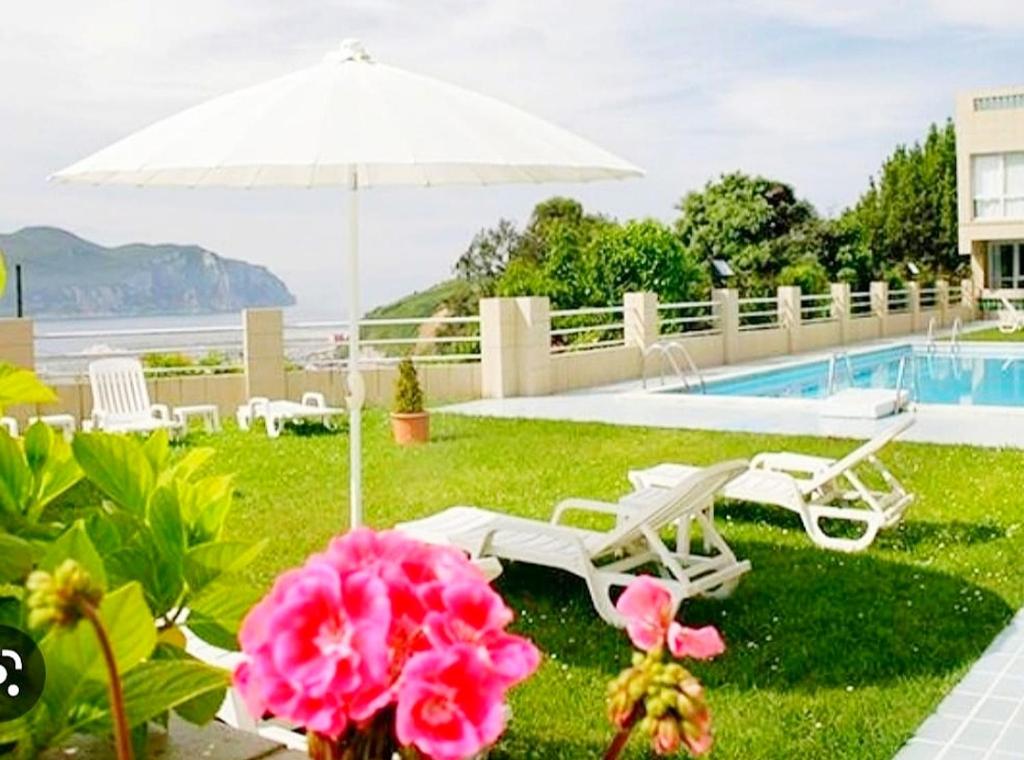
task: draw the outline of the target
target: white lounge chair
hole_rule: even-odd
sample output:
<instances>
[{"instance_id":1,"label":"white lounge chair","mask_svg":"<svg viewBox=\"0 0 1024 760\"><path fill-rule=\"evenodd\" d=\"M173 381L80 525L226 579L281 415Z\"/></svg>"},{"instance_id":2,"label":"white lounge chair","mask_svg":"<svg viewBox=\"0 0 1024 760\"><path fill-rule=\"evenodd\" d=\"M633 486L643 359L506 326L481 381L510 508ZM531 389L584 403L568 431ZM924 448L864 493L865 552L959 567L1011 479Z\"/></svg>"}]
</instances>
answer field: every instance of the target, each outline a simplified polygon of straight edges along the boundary
<instances>
[{"instance_id":1,"label":"white lounge chair","mask_svg":"<svg viewBox=\"0 0 1024 760\"><path fill-rule=\"evenodd\" d=\"M1024 314L1005 296L1000 296L1001 306L998 312L998 317L999 321L998 328L1000 332L1007 334L1013 333L1024 328Z\"/></svg>"},{"instance_id":2,"label":"white lounge chair","mask_svg":"<svg viewBox=\"0 0 1024 760\"><path fill-rule=\"evenodd\" d=\"M605 621L620 627L625 623L610 598L611 588L628 586L642 565L656 566L677 607L683 599L697 595L717 596L728 594L751 565L746 561L739 561L714 525L712 511L713 497L725 484L748 469L745 461L732 461L693 471L671 489L652 488L633 493L614 503L568 498L557 505L549 523L473 507L456 506L424 519L400 524L395 528L421 540L458 546L474 558L490 556L566 570L584 579L597 612ZM571 510L615 516L617 526L606 532L573 527L561 521ZM694 554L690 548L689 522L696 521L703 531L705 554ZM662 541L661 531L675 522L680 528L674 552Z\"/></svg>"},{"instance_id":3,"label":"white lounge chair","mask_svg":"<svg viewBox=\"0 0 1024 760\"><path fill-rule=\"evenodd\" d=\"M324 395L317 392L305 392L299 402L287 400L271 400L265 397L253 397L245 404L239 406L236 413L236 419L240 429L247 431L256 420L264 419L268 438L278 438L288 422L312 420L317 421L328 427L332 427L332 418L345 413L345 409L327 406Z\"/></svg>"},{"instance_id":4,"label":"white lounge chair","mask_svg":"<svg viewBox=\"0 0 1024 760\"><path fill-rule=\"evenodd\" d=\"M132 358L110 358L91 362L88 367L93 403L90 419L83 425L83 429L113 432L149 432L164 428L174 437L182 431L181 424L172 419L168 405L151 403L141 362Z\"/></svg>"},{"instance_id":5,"label":"white lounge chair","mask_svg":"<svg viewBox=\"0 0 1024 760\"><path fill-rule=\"evenodd\" d=\"M763 453L751 460L749 470L726 485L722 494L728 499L780 506L800 515L804 527L813 542L822 548L845 552L857 552L865 549L872 543L880 529L891 527L898 523L914 498L876 456L879 451L914 423L914 418L909 415L839 460L789 453ZM662 464L645 470L631 471L628 478L638 490L653 487L672 488L700 469L696 467L678 464ZM863 525L863 531L858 538L831 537L821 527L821 520L845 521ZM872 468L888 490L872 490L855 471L862 465Z\"/></svg>"},{"instance_id":6,"label":"white lounge chair","mask_svg":"<svg viewBox=\"0 0 1024 760\"><path fill-rule=\"evenodd\" d=\"M18 421L12 417L0 417L0 428L5 429L12 438L18 437L19 431Z\"/></svg>"}]
</instances>

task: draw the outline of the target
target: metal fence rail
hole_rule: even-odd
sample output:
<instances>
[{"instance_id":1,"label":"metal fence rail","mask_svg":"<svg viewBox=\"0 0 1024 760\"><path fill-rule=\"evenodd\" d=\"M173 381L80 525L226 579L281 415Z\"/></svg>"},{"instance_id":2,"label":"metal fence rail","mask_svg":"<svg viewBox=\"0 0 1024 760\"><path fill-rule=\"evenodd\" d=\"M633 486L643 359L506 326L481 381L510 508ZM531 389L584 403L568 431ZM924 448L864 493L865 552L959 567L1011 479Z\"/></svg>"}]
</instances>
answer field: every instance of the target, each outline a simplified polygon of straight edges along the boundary
<instances>
[{"instance_id":1,"label":"metal fence rail","mask_svg":"<svg viewBox=\"0 0 1024 760\"><path fill-rule=\"evenodd\" d=\"M667 338L685 335L715 334L720 332L720 316L715 313L716 301L702 301L682 302L659 304L658 308L659 326L660 335Z\"/></svg>"},{"instance_id":2,"label":"metal fence rail","mask_svg":"<svg viewBox=\"0 0 1024 760\"><path fill-rule=\"evenodd\" d=\"M888 294L888 312L893 314L906 313L910 307L910 297L909 290L904 289L902 290L891 290Z\"/></svg>"},{"instance_id":3,"label":"metal fence rail","mask_svg":"<svg viewBox=\"0 0 1024 760\"><path fill-rule=\"evenodd\" d=\"M550 312L551 325L550 336L552 353L576 352L625 345L625 320L624 309L621 305L611 307L590 307L568 310L555 310Z\"/></svg>"},{"instance_id":4,"label":"metal fence rail","mask_svg":"<svg viewBox=\"0 0 1024 760\"><path fill-rule=\"evenodd\" d=\"M372 364L394 363L408 356L417 362L458 362L480 360L480 320L478 316L461 317L441 317L370 319L360 321L361 362ZM286 359L294 365L311 368L345 367L349 351L347 346L349 323L344 321L305 321L284 324L284 342Z\"/></svg>"},{"instance_id":5,"label":"metal fence rail","mask_svg":"<svg viewBox=\"0 0 1024 760\"><path fill-rule=\"evenodd\" d=\"M833 299L831 294L810 294L801 296L800 303L801 321L805 323L816 323L833 321L837 318L833 311Z\"/></svg>"},{"instance_id":6,"label":"metal fence rail","mask_svg":"<svg viewBox=\"0 0 1024 760\"><path fill-rule=\"evenodd\" d=\"M170 375L221 374L241 371L242 364L242 327L238 325L219 326L93 330L70 330L43 332L35 334L36 368L41 376L48 379L79 378L87 373L89 363L101 358L132 357L142 361L146 373L154 376Z\"/></svg>"},{"instance_id":7,"label":"metal fence rail","mask_svg":"<svg viewBox=\"0 0 1024 760\"><path fill-rule=\"evenodd\" d=\"M872 294L869 292L853 292L850 296L850 316L855 318L860 317L869 317L873 315L872 300Z\"/></svg>"},{"instance_id":8,"label":"metal fence rail","mask_svg":"<svg viewBox=\"0 0 1024 760\"><path fill-rule=\"evenodd\" d=\"M739 311L739 324L738 329L742 331L774 328L780 326L777 296L765 297L741 298L737 300Z\"/></svg>"}]
</instances>

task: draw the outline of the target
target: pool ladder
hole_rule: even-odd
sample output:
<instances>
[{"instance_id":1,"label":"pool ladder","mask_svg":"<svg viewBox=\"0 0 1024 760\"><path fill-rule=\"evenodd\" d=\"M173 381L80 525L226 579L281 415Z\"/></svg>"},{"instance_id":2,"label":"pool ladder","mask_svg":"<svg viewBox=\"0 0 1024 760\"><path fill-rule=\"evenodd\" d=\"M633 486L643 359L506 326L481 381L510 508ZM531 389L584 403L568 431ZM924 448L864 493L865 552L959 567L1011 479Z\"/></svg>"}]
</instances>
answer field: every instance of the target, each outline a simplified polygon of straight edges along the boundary
<instances>
[{"instance_id":1,"label":"pool ladder","mask_svg":"<svg viewBox=\"0 0 1024 760\"><path fill-rule=\"evenodd\" d=\"M950 332L950 353L953 354L960 352L960 342L963 325L961 318L958 315L953 321ZM938 323L936 317L931 317L928 326L926 344L926 351L930 354L935 353L938 347L935 336L936 330Z\"/></svg>"},{"instance_id":2,"label":"pool ladder","mask_svg":"<svg viewBox=\"0 0 1024 760\"><path fill-rule=\"evenodd\" d=\"M827 396L831 396L835 392L838 375L838 369L840 361L842 361L847 373L847 378L851 387L855 385L854 378L854 374L851 359L846 351L832 353L829 358L827 380Z\"/></svg>"},{"instance_id":3,"label":"pool ladder","mask_svg":"<svg viewBox=\"0 0 1024 760\"><path fill-rule=\"evenodd\" d=\"M901 410L902 405L899 402L900 395L906 384L908 393L906 407L919 398L919 385L917 373L918 366L913 353L901 356L898 367L895 391L897 410ZM908 382L907 378L908 373L910 378Z\"/></svg>"},{"instance_id":4,"label":"pool ladder","mask_svg":"<svg viewBox=\"0 0 1024 760\"><path fill-rule=\"evenodd\" d=\"M667 362L688 393L694 391L687 370L694 376L701 393L706 393L706 387L704 378L692 357L684 345L678 341L659 341L644 349L643 356L643 388L647 389L649 357L656 355L661 357L660 370L661 385L665 385L665 363ZM677 360L682 359L684 366Z\"/></svg>"}]
</instances>

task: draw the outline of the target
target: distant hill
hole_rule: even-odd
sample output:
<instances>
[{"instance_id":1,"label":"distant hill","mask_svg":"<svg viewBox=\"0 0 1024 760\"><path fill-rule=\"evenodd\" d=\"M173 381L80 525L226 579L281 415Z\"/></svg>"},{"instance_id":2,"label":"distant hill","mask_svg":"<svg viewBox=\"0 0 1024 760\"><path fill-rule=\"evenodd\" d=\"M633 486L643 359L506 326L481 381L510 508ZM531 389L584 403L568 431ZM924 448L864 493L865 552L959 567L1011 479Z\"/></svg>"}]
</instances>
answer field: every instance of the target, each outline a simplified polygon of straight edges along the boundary
<instances>
[{"instance_id":1,"label":"distant hill","mask_svg":"<svg viewBox=\"0 0 1024 760\"><path fill-rule=\"evenodd\" d=\"M292 305L295 301L286 284L264 267L221 256L197 246L132 244L109 248L87 241L65 230L49 227L28 227L11 234L0 234L0 244L9 268L9 287L0 301L0 316L15 313L14 264L22 264L26 316L137 316L161 314L195 314L234 311L247 307Z\"/></svg>"},{"instance_id":2,"label":"distant hill","mask_svg":"<svg viewBox=\"0 0 1024 760\"><path fill-rule=\"evenodd\" d=\"M448 280L433 286L427 290L415 292L394 302L380 306L367 313L366 319L426 318L424 317L440 316L447 301L461 292L465 285L457 280ZM406 338L415 336L420 329L415 326L400 325L375 327L371 338Z\"/></svg>"}]
</instances>

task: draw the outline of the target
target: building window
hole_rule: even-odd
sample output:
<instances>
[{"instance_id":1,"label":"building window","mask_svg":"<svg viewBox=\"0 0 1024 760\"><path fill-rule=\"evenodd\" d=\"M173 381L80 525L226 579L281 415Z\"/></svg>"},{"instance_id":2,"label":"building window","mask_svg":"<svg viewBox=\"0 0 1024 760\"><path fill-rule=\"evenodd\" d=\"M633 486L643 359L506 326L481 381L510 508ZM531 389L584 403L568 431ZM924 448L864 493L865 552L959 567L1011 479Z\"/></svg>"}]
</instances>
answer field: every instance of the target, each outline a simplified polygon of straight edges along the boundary
<instances>
[{"instance_id":1,"label":"building window","mask_svg":"<svg viewBox=\"0 0 1024 760\"><path fill-rule=\"evenodd\" d=\"M988 257L988 276L987 280L989 288L1004 289L1024 289L1024 241L1014 241L1010 242L993 242L989 244Z\"/></svg>"},{"instance_id":2,"label":"building window","mask_svg":"<svg viewBox=\"0 0 1024 760\"><path fill-rule=\"evenodd\" d=\"M972 157L972 174L973 214L975 219L984 220L1013 219L1024 219L1024 152L977 155Z\"/></svg>"}]
</instances>

